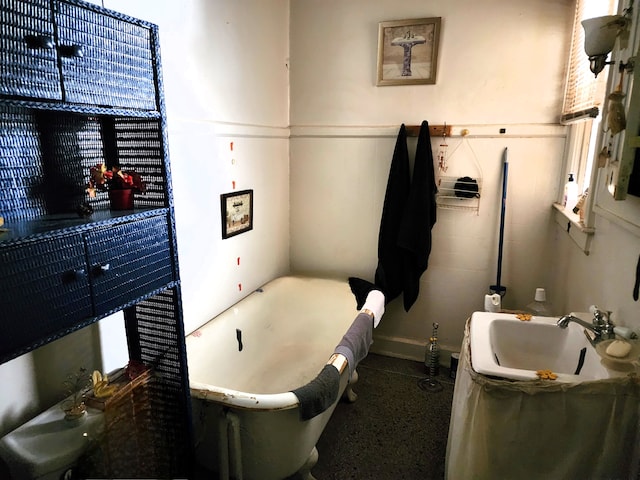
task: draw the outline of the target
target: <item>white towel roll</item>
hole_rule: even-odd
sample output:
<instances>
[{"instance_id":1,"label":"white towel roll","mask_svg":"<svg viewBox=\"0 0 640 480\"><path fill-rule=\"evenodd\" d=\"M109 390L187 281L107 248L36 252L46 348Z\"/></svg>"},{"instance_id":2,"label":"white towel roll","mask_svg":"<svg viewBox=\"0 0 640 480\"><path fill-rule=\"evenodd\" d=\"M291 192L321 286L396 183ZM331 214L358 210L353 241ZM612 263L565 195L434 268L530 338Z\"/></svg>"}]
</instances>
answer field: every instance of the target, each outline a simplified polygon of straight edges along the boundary
<instances>
[{"instance_id":1,"label":"white towel roll","mask_svg":"<svg viewBox=\"0 0 640 480\"><path fill-rule=\"evenodd\" d=\"M363 306L363 309L367 309L374 313L374 328L376 328L380 321L384 313L385 309L385 299L384 295L381 291L377 290L371 290L368 295Z\"/></svg>"}]
</instances>

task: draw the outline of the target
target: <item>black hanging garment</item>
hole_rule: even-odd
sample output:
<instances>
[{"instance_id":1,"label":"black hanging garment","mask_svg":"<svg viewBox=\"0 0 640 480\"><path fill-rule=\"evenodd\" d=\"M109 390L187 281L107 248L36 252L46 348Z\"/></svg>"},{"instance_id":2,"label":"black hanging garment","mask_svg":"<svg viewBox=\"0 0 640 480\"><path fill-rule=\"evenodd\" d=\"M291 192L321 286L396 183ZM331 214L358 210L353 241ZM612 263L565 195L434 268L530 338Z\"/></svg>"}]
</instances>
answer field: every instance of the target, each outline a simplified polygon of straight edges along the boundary
<instances>
[{"instance_id":1,"label":"black hanging garment","mask_svg":"<svg viewBox=\"0 0 640 480\"><path fill-rule=\"evenodd\" d=\"M402 249L404 262L403 273L404 311L409 310L418 297L420 276L427 269L431 246L431 232L436 220L436 206L435 197L437 190L433 165L433 157L428 123L424 120L421 125L417 146L411 187L398 235L398 247Z\"/></svg>"},{"instance_id":2,"label":"black hanging garment","mask_svg":"<svg viewBox=\"0 0 640 480\"><path fill-rule=\"evenodd\" d=\"M358 309L362 306L370 290L379 289L384 293L386 305L404 292L404 307L407 312L417 299L419 292L419 280L423 272L427 269L431 246L431 230L436 221L436 187L430 136L428 122L423 121L419 132L413 175L411 180L405 124L401 125L393 155L386 190L379 233L378 254L378 262L375 274L375 285L365 280L353 277L349 277L349 282L358 304Z\"/></svg>"},{"instance_id":3,"label":"black hanging garment","mask_svg":"<svg viewBox=\"0 0 640 480\"><path fill-rule=\"evenodd\" d=\"M378 252L378 263L375 275L375 284L379 286L384 294L386 304L398 296L403 291L404 276L404 251L398 247L398 234L402 223L410 188L410 171L405 124L402 124L398 135L390 168L379 231Z\"/></svg>"}]
</instances>

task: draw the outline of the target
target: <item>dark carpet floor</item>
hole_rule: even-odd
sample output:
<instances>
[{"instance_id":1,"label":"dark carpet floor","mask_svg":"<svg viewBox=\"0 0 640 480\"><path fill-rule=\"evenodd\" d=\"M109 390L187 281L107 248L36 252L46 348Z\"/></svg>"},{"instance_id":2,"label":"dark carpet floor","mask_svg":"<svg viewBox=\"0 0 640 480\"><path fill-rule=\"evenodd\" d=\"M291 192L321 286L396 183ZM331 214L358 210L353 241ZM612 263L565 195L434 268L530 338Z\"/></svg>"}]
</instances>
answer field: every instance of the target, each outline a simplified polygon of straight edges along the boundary
<instances>
[{"instance_id":1,"label":"dark carpet floor","mask_svg":"<svg viewBox=\"0 0 640 480\"><path fill-rule=\"evenodd\" d=\"M428 374L423 362L404 360L373 354L369 354L358 366L359 379L352 389L359 395L354 404L339 402L317 445L319 460L311 472L319 480L405 480L443 479L446 447L454 383L449 377L449 370L441 367L438 379L443 388L438 392L427 391L419 387L418 382Z\"/></svg>"}]
</instances>

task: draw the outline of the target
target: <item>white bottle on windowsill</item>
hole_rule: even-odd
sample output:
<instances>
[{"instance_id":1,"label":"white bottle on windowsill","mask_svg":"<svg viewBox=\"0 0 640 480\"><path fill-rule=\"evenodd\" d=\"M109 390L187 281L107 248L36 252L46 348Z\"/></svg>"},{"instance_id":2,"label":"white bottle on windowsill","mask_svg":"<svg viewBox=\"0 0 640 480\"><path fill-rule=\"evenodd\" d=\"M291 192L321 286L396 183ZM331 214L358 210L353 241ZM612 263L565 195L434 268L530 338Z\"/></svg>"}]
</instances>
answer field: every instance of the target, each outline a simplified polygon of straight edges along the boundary
<instances>
[{"instance_id":1,"label":"white bottle on windowsill","mask_svg":"<svg viewBox=\"0 0 640 480\"><path fill-rule=\"evenodd\" d=\"M575 181L573 173L569 173L568 180L564 187L563 206L570 211L573 209L577 202L578 198L578 187Z\"/></svg>"}]
</instances>

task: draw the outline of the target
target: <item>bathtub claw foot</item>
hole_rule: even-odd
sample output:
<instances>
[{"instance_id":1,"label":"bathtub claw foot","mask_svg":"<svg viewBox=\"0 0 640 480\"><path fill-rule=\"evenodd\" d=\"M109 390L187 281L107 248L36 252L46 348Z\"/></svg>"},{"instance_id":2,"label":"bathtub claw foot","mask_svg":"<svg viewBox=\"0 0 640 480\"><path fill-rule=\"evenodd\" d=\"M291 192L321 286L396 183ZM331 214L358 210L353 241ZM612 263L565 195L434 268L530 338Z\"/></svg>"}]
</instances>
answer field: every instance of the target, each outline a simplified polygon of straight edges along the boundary
<instances>
[{"instance_id":1,"label":"bathtub claw foot","mask_svg":"<svg viewBox=\"0 0 640 480\"><path fill-rule=\"evenodd\" d=\"M354 403L357 399L358 395L353 391L352 386L357 382L359 377L357 372L358 371L354 369L347 386L342 397L346 402L350 403Z\"/></svg>"},{"instance_id":2,"label":"bathtub claw foot","mask_svg":"<svg viewBox=\"0 0 640 480\"><path fill-rule=\"evenodd\" d=\"M314 447L310 453L307 459L305 464L301 467L293 478L296 480L316 480L314 476L312 475L311 470L317 463L319 458L319 455L316 447Z\"/></svg>"}]
</instances>

